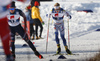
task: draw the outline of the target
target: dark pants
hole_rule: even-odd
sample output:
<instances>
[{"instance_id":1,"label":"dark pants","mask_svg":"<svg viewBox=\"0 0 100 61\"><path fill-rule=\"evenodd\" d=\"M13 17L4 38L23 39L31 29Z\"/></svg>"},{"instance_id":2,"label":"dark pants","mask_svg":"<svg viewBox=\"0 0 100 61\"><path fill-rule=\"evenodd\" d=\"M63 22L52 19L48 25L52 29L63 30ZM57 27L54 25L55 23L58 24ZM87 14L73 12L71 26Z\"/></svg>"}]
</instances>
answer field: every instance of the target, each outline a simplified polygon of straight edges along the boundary
<instances>
[{"instance_id":1,"label":"dark pants","mask_svg":"<svg viewBox=\"0 0 100 61\"><path fill-rule=\"evenodd\" d=\"M38 36L38 25L40 28L40 33L39 37L41 37L43 29L43 27L39 19L33 19L34 23L36 28L35 29L37 38Z\"/></svg>"},{"instance_id":2,"label":"dark pants","mask_svg":"<svg viewBox=\"0 0 100 61\"><path fill-rule=\"evenodd\" d=\"M36 51L36 48L35 47L30 40L29 40L27 35L21 25L17 25L19 26L11 27L10 25L11 35L11 41L12 39L11 43L12 53L15 53L15 33L17 32L25 41L26 42L27 42L30 47L33 51Z\"/></svg>"},{"instance_id":3,"label":"dark pants","mask_svg":"<svg viewBox=\"0 0 100 61\"><path fill-rule=\"evenodd\" d=\"M33 23L30 23L30 37L35 35L35 31L33 25Z\"/></svg>"}]
</instances>

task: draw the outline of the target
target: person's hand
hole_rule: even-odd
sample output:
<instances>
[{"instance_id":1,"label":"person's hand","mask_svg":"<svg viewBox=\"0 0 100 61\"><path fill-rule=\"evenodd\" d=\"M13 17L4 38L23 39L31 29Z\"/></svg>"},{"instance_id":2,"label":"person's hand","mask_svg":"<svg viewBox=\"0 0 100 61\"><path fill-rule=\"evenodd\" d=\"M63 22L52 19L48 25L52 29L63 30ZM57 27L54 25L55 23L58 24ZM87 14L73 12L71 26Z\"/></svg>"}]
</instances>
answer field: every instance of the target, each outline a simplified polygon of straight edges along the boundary
<instances>
[{"instance_id":1,"label":"person's hand","mask_svg":"<svg viewBox=\"0 0 100 61\"><path fill-rule=\"evenodd\" d=\"M51 14L46 14L46 17L50 18Z\"/></svg>"},{"instance_id":2,"label":"person's hand","mask_svg":"<svg viewBox=\"0 0 100 61\"><path fill-rule=\"evenodd\" d=\"M72 18L70 14L68 17L70 20Z\"/></svg>"},{"instance_id":3,"label":"person's hand","mask_svg":"<svg viewBox=\"0 0 100 61\"><path fill-rule=\"evenodd\" d=\"M44 25L45 24L43 20L42 25Z\"/></svg>"},{"instance_id":4,"label":"person's hand","mask_svg":"<svg viewBox=\"0 0 100 61\"><path fill-rule=\"evenodd\" d=\"M46 14L46 17L48 17L48 14Z\"/></svg>"}]
</instances>

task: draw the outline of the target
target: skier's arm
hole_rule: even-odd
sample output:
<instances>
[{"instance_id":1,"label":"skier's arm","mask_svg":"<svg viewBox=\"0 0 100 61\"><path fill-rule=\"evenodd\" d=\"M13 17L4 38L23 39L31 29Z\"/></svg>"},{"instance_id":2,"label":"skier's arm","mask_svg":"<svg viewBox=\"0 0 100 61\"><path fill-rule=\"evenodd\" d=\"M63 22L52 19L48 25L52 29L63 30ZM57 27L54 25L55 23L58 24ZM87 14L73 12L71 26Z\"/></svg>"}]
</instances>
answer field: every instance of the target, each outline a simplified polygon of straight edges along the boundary
<instances>
[{"instance_id":1,"label":"skier's arm","mask_svg":"<svg viewBox=\"0 0 100 61\"><path fill-rule=\"evenodd\" d=\"M68 18L71 19L72 18L70 14L64 10L63 11Z\"/></svg>"},{"instance_id":2,"label":"skier's arm","mask_svg":"<svg viewBox=\"0 0 100 61\"><path fill-rule=\"evenodd\" d=\"M71 15L66 12L68 18L71 19L73 17Z\"/></svg>"},{"instance_id":3,"label":"skier's arm","mask_svg":"<svg viewBox=\"0 0 100 61\"><path fill-rule=\"evenodd\" d=\"M23 17L24 21L24 29L26 33L26 31L27 25L26 27L27 21L26 23L27 19L24 13L20 10L19 9L19 14Z\"/></svg>"}]
</instances>

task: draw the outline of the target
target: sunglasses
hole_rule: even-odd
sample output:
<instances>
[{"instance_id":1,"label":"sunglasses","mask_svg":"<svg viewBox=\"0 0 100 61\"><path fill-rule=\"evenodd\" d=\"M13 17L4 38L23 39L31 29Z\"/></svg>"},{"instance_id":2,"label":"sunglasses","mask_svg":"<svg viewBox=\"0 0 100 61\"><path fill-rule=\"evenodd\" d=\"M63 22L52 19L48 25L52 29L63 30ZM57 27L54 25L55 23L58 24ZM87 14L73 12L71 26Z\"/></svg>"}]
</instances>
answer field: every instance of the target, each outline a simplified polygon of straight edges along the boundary
<instances>
[{"instance_id":1,"label":"sunglasses","mask_svg":"<svg viewBox=\"0 0 100 61\"><path fill-rule=\"evenodd\" d=\"M9 8L9 10L14 10L16 8Z\"/></svg>"},{"instance_id":2,"label":"sunglasses","mask_svg":"<svg viewBox=\"0 0 100 61\"><path fill-rule=\"evenodd\" d=\"M54 6L54 9L59 9L59 6Z\"/></svg>"}]
</instances>

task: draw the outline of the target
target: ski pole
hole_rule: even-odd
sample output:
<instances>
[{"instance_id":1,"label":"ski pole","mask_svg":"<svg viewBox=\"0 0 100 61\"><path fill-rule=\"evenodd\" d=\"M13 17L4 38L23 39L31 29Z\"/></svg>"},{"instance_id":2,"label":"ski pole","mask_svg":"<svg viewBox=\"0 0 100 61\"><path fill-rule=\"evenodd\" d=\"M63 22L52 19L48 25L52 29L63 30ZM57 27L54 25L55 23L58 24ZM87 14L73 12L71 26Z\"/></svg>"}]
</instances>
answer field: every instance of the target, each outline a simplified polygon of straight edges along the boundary
<instances>
[{"instance_id":1,"label":"ski pole","mask_svg":"<svg viewBox=\"0 0 100 61\"><path fill-rule=\"evenodd\" d=\"M67 20L68 26L68 47L70 50L70 41L69 30L69 19Z\"/></svg>"},{"instance_id":2,"label":"ski pole","mask_svg":"<svg viewBox=\"0 0 100 61\"><path fill-rule=\"evenodd\" d=\"M49 27L50 17L48 20L48 25L47 36L46 47L46 55L47 53L48 41L49 31Z\"/></svg>"}]
</instances>

